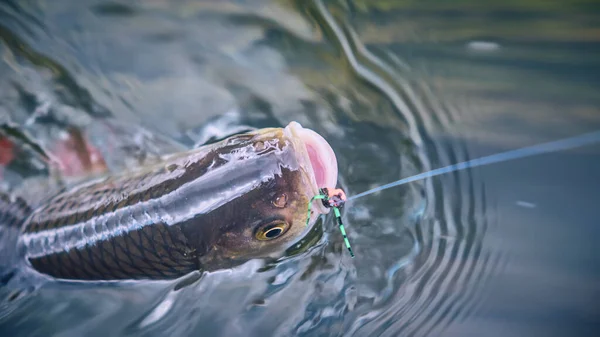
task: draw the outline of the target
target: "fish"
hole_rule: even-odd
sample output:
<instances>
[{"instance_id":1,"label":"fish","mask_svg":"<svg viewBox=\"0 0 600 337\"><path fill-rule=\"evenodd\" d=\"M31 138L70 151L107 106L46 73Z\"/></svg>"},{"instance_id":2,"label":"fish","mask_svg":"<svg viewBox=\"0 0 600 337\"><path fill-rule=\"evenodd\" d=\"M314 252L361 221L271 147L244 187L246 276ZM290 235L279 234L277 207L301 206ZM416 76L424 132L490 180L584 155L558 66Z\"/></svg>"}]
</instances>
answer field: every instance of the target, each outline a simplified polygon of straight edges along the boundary
<instances>
[{"instance_id":1,"label":"fish","mask_svg":"<svg viewBox=\"0 0 600 337\"><path fill-rule=\"evenodd\" d=\"M318 133L291 121L286 127L265 128L231 136L215 143L163 156L160 161L133 169L106 175L65 188L33 207L25 200L0 198L0 233L11 233L12 244L0 241L3 261L0 265L6 267L9 255L12 264L48 278L79 281L166 280L179 278L196 271L212 271L235 267L250 260L277 256L300 240L315 224L319 216L329 213L329 207L314 201L311 214L307 214L308 205L321 187L337 186L338 166L335 153L327 141ZM7 249L14 250L14 254L6 254Z\"/></svg>"}]
</instances>

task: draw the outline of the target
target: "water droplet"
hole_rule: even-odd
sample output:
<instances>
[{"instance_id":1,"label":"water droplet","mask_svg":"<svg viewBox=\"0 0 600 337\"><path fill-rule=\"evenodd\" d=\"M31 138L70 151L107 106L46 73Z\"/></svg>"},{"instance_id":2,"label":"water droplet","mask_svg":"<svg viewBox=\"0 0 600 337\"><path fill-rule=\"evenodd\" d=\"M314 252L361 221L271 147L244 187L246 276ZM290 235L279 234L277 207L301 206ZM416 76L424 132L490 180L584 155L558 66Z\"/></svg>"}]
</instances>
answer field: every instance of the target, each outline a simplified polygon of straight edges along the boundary
<instances>
[{"instance_id":1,"label":"water droplet","mask_svg":"<svg viewBox=\"0 0 600 337\"><path fill-rule=\"evenodd\" d=\"M495 51L499 49L500 45L497 43L489 41L472 41L467 44L467 48L477 51L488 52Z\"/></svg>"}]
</instances>

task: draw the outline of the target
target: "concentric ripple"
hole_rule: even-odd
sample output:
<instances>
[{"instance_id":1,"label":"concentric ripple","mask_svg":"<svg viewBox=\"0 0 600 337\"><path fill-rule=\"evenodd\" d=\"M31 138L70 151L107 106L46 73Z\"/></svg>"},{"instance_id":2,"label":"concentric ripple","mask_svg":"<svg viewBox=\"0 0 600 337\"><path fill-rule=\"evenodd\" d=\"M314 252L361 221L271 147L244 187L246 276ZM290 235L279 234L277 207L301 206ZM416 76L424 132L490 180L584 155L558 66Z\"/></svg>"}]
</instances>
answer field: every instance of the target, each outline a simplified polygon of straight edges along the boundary
<instances>
[{"instance_id":1,"label":"concentric ripple","mask_svg":"<svg viewBox=\"0 0 600 337\"><path fill-rule=\"evenodd\" d=\"M399 219L407 220L393 225L394 232L405 228L403 235L413 239L413 249L399 256L395 250L380 244L378 248L385 251L379 253L400 257L394 262L381 263L380 267L387 268L387 273L356 276L355 283L373 284L372 277L388 278L393 283L393 290L383 286L371 290L380 291L373 306L357 309L345 319L351 336L425 336L441 331L453 322L465 318L481 300L480 290L493 275L503 259L500 253L486 249L484 243L489 219L483 216L488 208L484 185L476 185L472 171L449 174L442 178L430 179L423 183L414 183L410 186L403 186L355 201L356 207L367 204L373 208L383 208L376 215L359 222L355 213L349 222L355 226L373 227L378 222L383 223L394 218L394 214L417 212L414 218L400 215ZM356 77L372 86L384 97L391 102L399 119L404 121L409 144L389 156L397 155L403 165L396 178L402 178L430 169L468 160L467 152L455 144L445 145L429 136L428 132L451 122L453 117L434 96L426 85L419 84L409 69L395 67L373 53L361 42L339 7L329 7L317 0L311 8L315 20L340 49ZM368 188L390 182L378 177L366 185L353 183L350 188L356 193ZM365 246L373 232L360 228L360 237L353 238L356 245ZM352 172L345 177L347 181L360 176L358 172ZM404 196L404 202L395 203L399 194ZM374 142L390 141L382 137ZM356 268L365 268L359 261ZM404 277L395 277L400 272ZM368 169L361 173L368 175Z\"/></svg>"}]
</instances>

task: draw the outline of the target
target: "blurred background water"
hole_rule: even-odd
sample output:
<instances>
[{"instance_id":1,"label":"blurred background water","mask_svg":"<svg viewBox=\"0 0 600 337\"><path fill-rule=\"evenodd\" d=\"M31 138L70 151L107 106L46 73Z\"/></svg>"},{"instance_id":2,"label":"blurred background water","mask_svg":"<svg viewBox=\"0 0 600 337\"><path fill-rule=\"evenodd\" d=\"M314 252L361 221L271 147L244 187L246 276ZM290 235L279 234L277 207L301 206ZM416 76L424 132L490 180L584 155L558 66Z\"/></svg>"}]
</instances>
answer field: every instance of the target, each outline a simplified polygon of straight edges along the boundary
<instances>
[{"instance_id":1,"label":"blurred background water","mask_svg":"<svg viewBox=\"0 0 600 337\"><path fill-rule=\"evenodd\" d=\"M600 129L600 4L594 0L544 1L280 0L154 0L134 1L4 0L0 1L0 122L3 134L27 140L16 152L8 142L0 143L0 174L3 187L11 188L50 176L36 146L61 160L59 144L68 133L78 129L100 153L111 171L137 165L157 155L204 143L247 129L285 125L293 119L325 136L336 152L340 168L340 185L350 195L413 174L462 161ZM331 219L322 223L324 233L305 251L279 263L262 267L263 261L254 261L236 269L214 273L176 292L174 282L140 283L114 287L50 287L5 308L0 315L0 336L595 336L600 324L597 305L600 298L599 216L600 146L589 146L451 174L380 192L349 203L343 216L357 257L351 260Z\"/></svg>"}]
</instances>

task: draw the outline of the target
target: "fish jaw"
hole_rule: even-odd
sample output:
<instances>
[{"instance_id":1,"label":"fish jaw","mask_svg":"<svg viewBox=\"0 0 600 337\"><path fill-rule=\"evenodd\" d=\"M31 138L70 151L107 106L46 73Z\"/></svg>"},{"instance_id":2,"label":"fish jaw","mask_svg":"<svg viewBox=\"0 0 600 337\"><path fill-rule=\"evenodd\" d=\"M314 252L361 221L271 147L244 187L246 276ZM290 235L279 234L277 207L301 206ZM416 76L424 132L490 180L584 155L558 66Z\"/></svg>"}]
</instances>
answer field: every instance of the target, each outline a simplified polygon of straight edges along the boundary
<instances>
[{"instance_id":1,"label":"fish jaw","mask_svg":"<svg viewBox=\"0 0 600 337\"><path fill-rule=\"evenodd\" d=\"M313 196L320 194L318 189L326 187L333 188L337 185L338 167L336 156L333 150L329 144L321 135L310 129L302 127L299 123L292 121L284 129L284 133L288 139L292 140L294 147L298 154L298 159L300 164L308 168L308 177L310 181ZM320 202L316 202L314 206L316 211L321 214L325 214L329 213L329 208L327 208Z\"/></svg>"}]
</instances>

